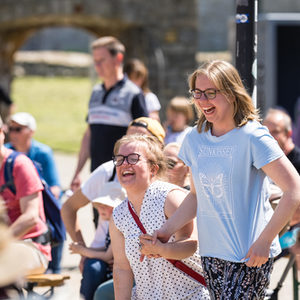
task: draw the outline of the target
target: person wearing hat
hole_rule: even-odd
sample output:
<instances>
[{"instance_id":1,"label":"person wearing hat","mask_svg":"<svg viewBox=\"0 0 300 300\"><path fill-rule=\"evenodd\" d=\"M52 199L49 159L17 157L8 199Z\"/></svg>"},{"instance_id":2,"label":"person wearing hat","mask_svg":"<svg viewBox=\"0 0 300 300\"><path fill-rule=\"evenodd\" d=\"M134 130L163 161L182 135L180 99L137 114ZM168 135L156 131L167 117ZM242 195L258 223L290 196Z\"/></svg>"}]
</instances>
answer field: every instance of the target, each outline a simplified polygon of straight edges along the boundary
<instances>
[{"instance_id":1,"label":"person wearing hat","mask_svg":"<svg viewBox=\"0 0 300 300\"><path fill-rule=\"evenodd\" d=\"M59 198L61 192L59 178L52 151L50 147L33 139L37 127L35 118L30 114L26 112L20 112L13 114L10 118L8 129L9 138L10 142L4 145L7 147L26 154L30 159L38 163L41 165L42 171L42 175L45 180L50 187L53 194L58 198Z\"/></svg>"},{"instance_id":2,"label":"person wearing hat","mask_svg":"<svg viewBox=\"0 0 300 300\"><path fill-rule=\"evenodd\" d=\"M4 144L7 148L12 149L25 154L33 161L34 161L39 168L39 173L45 180L54 196L59 200L61 193L60 183L58 173L54 159L52 150L49 146L35 140L33 137L37 128L36 120L32 115L26 112L18 112L11 116L8 123L8 127L9 143ZM61 263L63 244L62 243L52 248L52 260L49 264L47 272L54 273L60 273L61 269Z\"/></svg>"},{"instance_id":3,"label":"person wearing hat","mask_svg":"<svg viewBox=\"0 0 300 300\"><path fill-rule=\"evenodd\" d=\"M66 229L73 241L81 244L86 245L83 237L81 231L78 220L77 213L79 209L91 203L94 199L98 198L104 185L109 181L118 182L118 180L115 174L113 160L110 160L97 168L81 186L62 206L61 213ZM134 120L130 123L126 134L139 134L150 135L156 137L163 147L165 133L163 128L158 121L147 117L142 117ZM105 240L108 229L108 221L101 220L101 215L96 229L99 233L92 243L90 247L103 247L105 244ZM85 257L83 255L79 266L81 271Z\"/></svg>"},{"instance_id":4,"label":"person wearing hat","mask_svg":"<svg viewBox=\"0 0 300 300\"><path fill-rule=\"evenodd\" d=\"M69 248L72 254L79 254L86 257L83 267L82 277L80 291L81 295L87 300L92 300L95 291L98 286L99 285L112 277L112 272L110 266L113 261L113 256L110 244L109 231L107 233L104 247L86 247L80 243L74 242L69 245ZM114 208L120 204L126 197L126 193L125 191L118 182L107 182L102 188L97 198L92 201L93 206L97 209L102 220L109 221L111 217ZM95 238L97 241L99 232L96 229Z\"/></svg>"}]
</instances>

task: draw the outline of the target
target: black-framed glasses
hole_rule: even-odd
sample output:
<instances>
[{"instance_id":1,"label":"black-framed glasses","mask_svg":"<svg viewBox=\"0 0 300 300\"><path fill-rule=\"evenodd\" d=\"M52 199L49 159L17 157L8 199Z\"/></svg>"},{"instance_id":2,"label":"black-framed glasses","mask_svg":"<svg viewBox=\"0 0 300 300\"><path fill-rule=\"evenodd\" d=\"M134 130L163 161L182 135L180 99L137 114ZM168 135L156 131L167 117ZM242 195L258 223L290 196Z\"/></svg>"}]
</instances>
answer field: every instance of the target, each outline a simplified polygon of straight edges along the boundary
<instances>
[{"instance_id":1,"label":"black-framed glasses","mask_svg":"<svg viewBox=\"0 0 300 300\"><path fill-rule=\"evenodd\" d=\"M8 127L8 131L10 132L14 132L18 133L22 131L25 127Z\"/></svg>"},{"instance_id":2,"label":"black-framed glasses","mask_svg":"<svg viewBox=\"0 0 300 300\"><path fill-rule=\"evenodd\" d=\"M189 91L191 95L194 99L200 100L203 94L206 100L211 100L216 98L217 93L221 91L213 88L209 88L203 91L199 89L196 88Z\"/></svg>"},{"instance_id":3,"label":"black-framed glasses","mask_svg":"<svg viewBox=\"0 0 300 300\"><path fill-rule=\"evenodd\" d=\"M140 156L142 155L136 153L132 153L126 156L122 155L117 155L113 157L113 161L115 165L117 167L122 165L125 160L126 160L128 164L133 165L134 165L140 160Z\"/></svg>"}]
</instances>

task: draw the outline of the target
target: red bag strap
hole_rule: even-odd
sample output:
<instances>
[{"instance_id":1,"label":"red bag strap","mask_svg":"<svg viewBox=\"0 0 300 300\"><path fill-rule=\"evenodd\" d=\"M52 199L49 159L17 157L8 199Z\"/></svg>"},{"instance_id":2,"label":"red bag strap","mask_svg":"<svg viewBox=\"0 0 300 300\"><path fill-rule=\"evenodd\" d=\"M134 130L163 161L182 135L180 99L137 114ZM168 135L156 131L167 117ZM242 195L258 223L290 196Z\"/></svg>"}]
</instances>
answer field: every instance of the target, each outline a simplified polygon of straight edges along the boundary
<instances>
[{"instance_id":1,"label":"red bag strap","mask_svg":"<svg viewBox=\"0 0 300 300\"><path fill-rule=\"evenodd\" d=\"M206 283L204 277L200 274L196 272L188 266L181 261L180 260L168 259L167 259L170 263L180 270L187 274L194 279L206 287ZM136 223L144 235L145 234L147 233L144 227L139 218L132 208L128 200L128 207L131 214Z\"/></svg>"}]
</instances>

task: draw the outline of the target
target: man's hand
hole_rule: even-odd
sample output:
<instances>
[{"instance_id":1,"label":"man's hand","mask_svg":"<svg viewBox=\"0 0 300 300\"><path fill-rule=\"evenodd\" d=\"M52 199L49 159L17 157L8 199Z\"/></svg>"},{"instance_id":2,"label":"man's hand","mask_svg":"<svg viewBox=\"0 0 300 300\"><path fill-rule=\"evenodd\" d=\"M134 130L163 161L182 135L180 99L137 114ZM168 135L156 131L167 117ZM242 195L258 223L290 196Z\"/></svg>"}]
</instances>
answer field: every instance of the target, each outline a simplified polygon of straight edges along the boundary
<instances>
[{"instance_id":1,"label":"man's hand","mask_svg":"<svg viewBox=\"0 0 300 300\"><path fill-rule=\"evenodd\" d=\"M69 245L69 249L72 255L73 254L81 254L81 256L85 247L83 246L85 245L78 243L74 242L70 244Z\"/></svg>"},{"instance_id":2,"label":"man's hand","mask_svg":"<svg viewBox=\"0 0 300 300\"><path fill-rule=\"evenodd\" d=\"M77 176L76 174L71 182L70 187L70 189L74 192L80 188L81 184L81 180L79 174Z\"/></svg>"}]
</instances>

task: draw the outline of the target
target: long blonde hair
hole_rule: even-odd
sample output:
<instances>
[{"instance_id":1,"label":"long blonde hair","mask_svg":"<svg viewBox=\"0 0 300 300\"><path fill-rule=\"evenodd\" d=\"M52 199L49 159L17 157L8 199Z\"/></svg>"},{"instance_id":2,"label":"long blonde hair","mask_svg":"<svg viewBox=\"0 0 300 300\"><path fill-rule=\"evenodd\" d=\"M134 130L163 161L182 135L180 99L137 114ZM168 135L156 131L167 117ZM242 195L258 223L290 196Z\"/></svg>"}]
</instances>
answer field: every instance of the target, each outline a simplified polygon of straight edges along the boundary
<instances>
[{"instance_id":1,"label":"long blonde hair","mask_svg":"<svg viewBox=\"0 0 300 300\"><path fill-rule=\"evenodd\" d=\"M226 61L216 60L210 62L206 62L190 75L188 81L190 90L195 89L195 83L198 76L202 75L206 76L227 99L234 99L233 103L234 107L234 113L233 117L235 122L236 127L240 127L246 124L250 120L259 120L258 110L254 106L251 98L247 92L243 84L238 72L235 67ZM204 123L206 119L203 113L195 105L199 117L197 123L198 132L201 132ZM211 123L207 121L204 130L207 131L213 127ZM194 102L192 98L192 102Z\"/></svg>"},{"instance_id":2,"label":"long blonde hair","mask_svg":"<svg viewBox=\"0 0 300 300\"><path fill-rule=\"evenodd\" d=\"M131 135L125 135L115 143L114 148L114 155L117 155L119 150L122 145L130 143L143 144L147 154L147 158L151 165L157 166L158 170L155 176L160 179L165 179L166 167L166 163L161 144L156 137L138 134L133 134Z\"/></svg>"}]
</instances>

